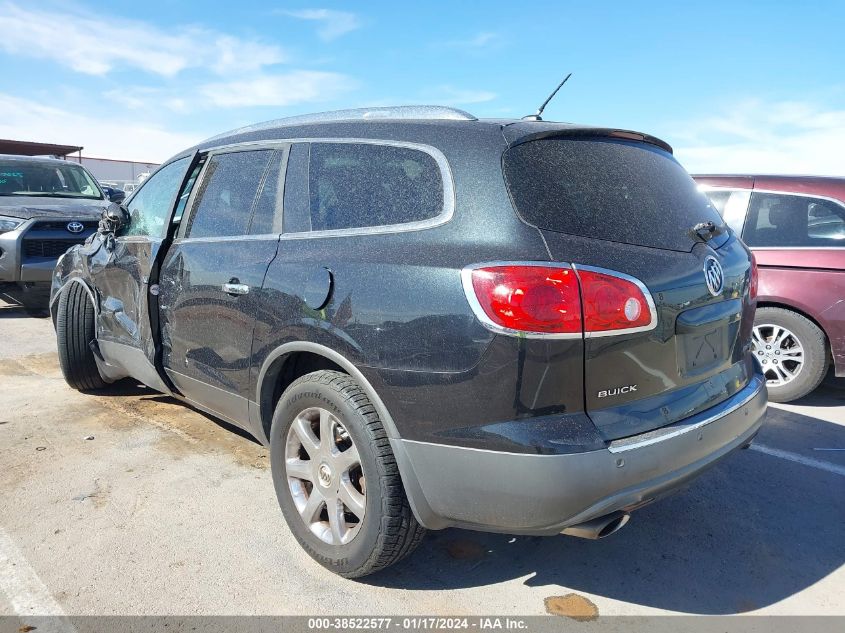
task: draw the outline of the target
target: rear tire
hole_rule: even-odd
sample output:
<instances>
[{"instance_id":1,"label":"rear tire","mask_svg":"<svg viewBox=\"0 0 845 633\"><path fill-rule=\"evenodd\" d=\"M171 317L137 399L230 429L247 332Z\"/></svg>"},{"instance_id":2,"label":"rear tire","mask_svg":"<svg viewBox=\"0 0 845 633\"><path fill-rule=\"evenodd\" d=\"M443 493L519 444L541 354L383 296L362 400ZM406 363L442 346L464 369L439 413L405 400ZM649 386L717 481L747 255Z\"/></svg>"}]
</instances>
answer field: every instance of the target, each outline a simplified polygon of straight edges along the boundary
<instances>
[{"instance_id":1,"label":"rear tire","mask_svg":"<svg viewBox=\"0 0 845 633\"><path fill-rule=\"evenodd\" d=\"M353 378L341 372L324 370L308 374L293 382L280 398L274 414L271 430L271 466L274 484L280 506L293 535L309 555L326 568L344 577L357 578L382 570L410 554L420 544L425 532L412 513L388 439L377 413L365 393ZM330 508L337 508L333 519Z\"/></svg>"},{"instance_id":2,"label":"rear tire","mask_svg":"<svg viewBox=\"0 0 845 633\"><path fill-rule=\"evenodd\" d=\"M817 388L827 373L829 361L825 334L816 324L798 313L780 308L764 307L757 309L754 324L754 354L766 374L769 399L774 402L788 402L801 398Z\"/></svg>"},{"instance_id":3,"label":"rear tire","mask_svg":"<svg viewBox=\"0 0 845 633\"><path fill-rule=\"evenodd\" d=\"M95 313L89 295L80 283L71 283L62 293L59 299L56 327L59 361L64 378L71 387L83 392L97 391L104 388L108 385L102 378L98 370L93 352L90 347L90 342L95 340Z\"/></svg>"}]
</instances>

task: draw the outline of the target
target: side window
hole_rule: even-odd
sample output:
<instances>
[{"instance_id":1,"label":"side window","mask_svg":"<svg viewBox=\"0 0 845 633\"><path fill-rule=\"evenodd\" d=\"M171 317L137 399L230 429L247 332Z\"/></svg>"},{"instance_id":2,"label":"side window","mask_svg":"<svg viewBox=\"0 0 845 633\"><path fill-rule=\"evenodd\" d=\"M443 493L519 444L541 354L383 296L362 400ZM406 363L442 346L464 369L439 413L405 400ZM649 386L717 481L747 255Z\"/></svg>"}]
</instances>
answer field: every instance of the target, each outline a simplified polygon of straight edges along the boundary
<instances>
[{"instance_id":1,"label":"side window","mask_svg":"<svg viewBox=\"0 0 845 633\"><path fill-rule=\"evenodd\" d=\"M444 203L444 189L440 169L434 158L427 153L414 149L386 145L355 143L311 143L308 179L310 220L312 231L362 228L409 223L433 218L441 213Z\"/></svg>"},{"instance_id":2,"label":"side window","mask_svg":"<svg viewBox=\"0 0 845 633\"><path fill-rule=\"evenodd\" d=\"M282 179L284 174L282 167L285 156L285 151L276 151L271 159L269 167L264 177L255 207L249 229L249 234L254 235L277 233L281 233Z\"/></svg>"},{"instance_id":3,"label":"side window","mask_svg":"<svg viewBox=\"0 0 845 633\"><path fill-rule=\"evenodd\" d=\"M710 200L712 204L720 214L724 217L724 209L731 195L731 190L706 190L705 193Z\"/></svg>"},{"instance_id":4,"label":"side window","mask_svg":"<svg viewBox=\"0 0 845 633\"><path fill-rule=\"evenodd\" d=\"M239 151L214 155L209 159L202 178L185 235L192 238L203 237L238 236L247 234L254 202L263 177L274 151L270 150L255 150L253 151Z\"/></svg>"},{"instance_id":5,"label":"side window","mask_svg":"<svg viewBox=\"0 0 845 633\"><path fill-rule=\"evenodd\" d=\"M131 219L128 227L123 231L121 235L147 236L157 238L164 237L167 219L190 158L186 157L175 161L158 170L155 174L145 181L128 202L128 207Z\"/></svg>"},{"instance_id":6,"label":"side window","mask_svg":"<svg viewBox=\"0 0 845 633\"><path fill-rule=\"evenodd\" d=\"M738 189L710 189L704 191L713 205L725 221L737 234L741 234L746 217L746 213L748 209L750 194L750 190Z\"/></svg>"},{"instance_id":7,"label":"side window","mask_svg":"<svg viewBox=\"0 0 845 633\"><path fill-rule=\"evenodd\" d=\"M762 247L802 247L825 246L845 246L845 207L829 200L817 198L784 194L755 193L751 197L751 203L743 237L748 245Z\"/></svg>"},{"instance_id":8,"label":"side window","mask_svg":"<svg viewBox=\"0 0 845 633\"><path fill-rule=\"evenodd\" d=\"M195 166L191 172L179 196L173 218L173 223L178 224L181 220L191 192L198 176L206 159L202 158Z\"/></svg>"}]
</instances>

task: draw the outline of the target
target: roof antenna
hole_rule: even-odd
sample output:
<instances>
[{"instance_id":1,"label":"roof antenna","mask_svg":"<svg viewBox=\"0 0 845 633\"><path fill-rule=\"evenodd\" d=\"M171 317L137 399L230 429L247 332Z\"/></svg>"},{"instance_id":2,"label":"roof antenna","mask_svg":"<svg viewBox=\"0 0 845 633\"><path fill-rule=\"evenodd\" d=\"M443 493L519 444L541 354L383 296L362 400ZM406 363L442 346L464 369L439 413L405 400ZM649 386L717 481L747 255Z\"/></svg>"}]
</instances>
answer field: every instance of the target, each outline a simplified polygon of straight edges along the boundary
<instances>
[{"instance_id":1,"label":"roof antenna","mask_svg":"<svg viewBox=\"0 0 845 633\"><path fill-rule=\"evenodd\" d=\"M526 116L522 118L522 120L533 121L542 121L541 115L547 105L560 89L568 80L571 77L572 73L569 73L560 83L557 87L551 94L543 103L540 107L535 114Z\"/></svg>"}]
</instances>

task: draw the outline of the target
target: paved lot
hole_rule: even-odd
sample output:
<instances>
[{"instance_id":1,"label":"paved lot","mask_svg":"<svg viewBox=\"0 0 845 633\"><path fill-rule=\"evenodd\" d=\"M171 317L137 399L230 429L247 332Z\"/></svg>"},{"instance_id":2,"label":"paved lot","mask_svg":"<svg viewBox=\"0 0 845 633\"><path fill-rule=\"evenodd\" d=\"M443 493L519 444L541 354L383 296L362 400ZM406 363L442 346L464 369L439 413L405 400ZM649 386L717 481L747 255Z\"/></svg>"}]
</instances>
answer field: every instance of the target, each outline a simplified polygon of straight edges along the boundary
<instances>
[{"instance_id":1,"label":"paved lot","mask_svg":"<svg viewBox=\"0 0 845 633\"><path fill-rule=\"evenodd\" d=\"M70 614L544 614L548 598L572 594L559 607L602 614L695 613L845 614L845 391L826 386L797 406L772 407L754 449L735 454L680 494L637 512L627 527L606 540L594 542L565 537L526 538L450 530L432 534L406 563L362 582L339 579L312 562L287 531L274 497L265 449L231 428L146 389L122 383L107 396L84 396L69 389L60 377L51 323L0 305L0 614L63 612Z\"/></svg>"}]
</instances>

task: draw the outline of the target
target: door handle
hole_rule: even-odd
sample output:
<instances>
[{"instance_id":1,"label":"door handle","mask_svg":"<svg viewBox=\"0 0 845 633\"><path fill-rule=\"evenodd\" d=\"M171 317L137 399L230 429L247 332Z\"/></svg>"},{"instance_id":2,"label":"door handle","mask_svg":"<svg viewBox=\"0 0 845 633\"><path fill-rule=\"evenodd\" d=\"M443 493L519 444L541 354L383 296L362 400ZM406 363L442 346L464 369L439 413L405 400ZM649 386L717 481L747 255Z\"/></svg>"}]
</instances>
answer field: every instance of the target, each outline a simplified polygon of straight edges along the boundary
<instances>
[{"instance_id":1,"label":"door handle","mask_svg":"<svg viewBox=\"0 0 845 633\"><path fill-rule=\"evenodd\" d=\"M234 296L243 295L247 295L250 289L248 285L239 283L234 279L229 282L222 285L222 290L228 294Z\"/></svg>"}]
</instances>

